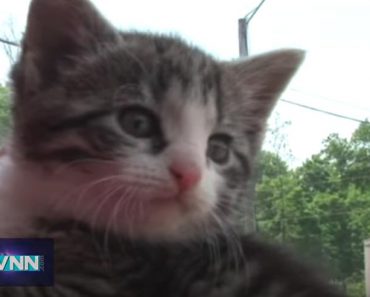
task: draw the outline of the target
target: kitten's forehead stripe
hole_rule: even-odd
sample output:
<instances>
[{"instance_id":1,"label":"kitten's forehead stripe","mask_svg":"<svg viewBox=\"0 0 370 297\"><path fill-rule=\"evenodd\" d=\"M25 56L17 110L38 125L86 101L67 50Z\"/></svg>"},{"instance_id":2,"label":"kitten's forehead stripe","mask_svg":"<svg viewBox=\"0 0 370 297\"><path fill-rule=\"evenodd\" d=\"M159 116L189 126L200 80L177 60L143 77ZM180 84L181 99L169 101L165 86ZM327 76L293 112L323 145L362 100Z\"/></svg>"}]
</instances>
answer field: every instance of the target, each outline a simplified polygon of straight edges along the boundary
<instances>
[{"instance_id":1,"label":"kitten's forehead stripe","mask_svg":"<svg viewBox=\"0 0 370 297\"><path fill-rule=\"evenodd\" d=\"M216 73L216 80L214 88L215 88L215 99L214 103L216 108L217 118L217 122L218 124L221 123L224 115L223 116L223 111L224 109L222 105L222 99L223 97L221 85L221 74L219 68L218 71Z\"/></svg>"}]
</instances>

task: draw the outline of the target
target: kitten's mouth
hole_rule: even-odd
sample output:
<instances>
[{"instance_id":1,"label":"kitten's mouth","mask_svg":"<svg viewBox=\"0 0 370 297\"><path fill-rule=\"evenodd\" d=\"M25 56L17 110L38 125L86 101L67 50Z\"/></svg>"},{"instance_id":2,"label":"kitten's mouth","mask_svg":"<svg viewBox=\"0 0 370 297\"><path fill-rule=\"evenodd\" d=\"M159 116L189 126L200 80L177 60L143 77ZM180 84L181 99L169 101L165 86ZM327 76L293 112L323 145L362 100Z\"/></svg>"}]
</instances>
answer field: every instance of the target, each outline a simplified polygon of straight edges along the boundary
<instances>
[{"instance_id":1,"label":"kitten's mouth","mask_svg":"<svg viewBox=\"0 0 370 297\"><path fill-rule=\"evenodd\" d=\"M192 203L194 199L191 198L193 197L187 197L190 195L186 195L184 194L180 193L178 194L163 196L154 197L148 201L149 207L157 209L161 209L159 208L165 209L173 207L179 208L178 209L183 212L187 212L190 211L194 203Z\"/></svg>"}]
</instances>

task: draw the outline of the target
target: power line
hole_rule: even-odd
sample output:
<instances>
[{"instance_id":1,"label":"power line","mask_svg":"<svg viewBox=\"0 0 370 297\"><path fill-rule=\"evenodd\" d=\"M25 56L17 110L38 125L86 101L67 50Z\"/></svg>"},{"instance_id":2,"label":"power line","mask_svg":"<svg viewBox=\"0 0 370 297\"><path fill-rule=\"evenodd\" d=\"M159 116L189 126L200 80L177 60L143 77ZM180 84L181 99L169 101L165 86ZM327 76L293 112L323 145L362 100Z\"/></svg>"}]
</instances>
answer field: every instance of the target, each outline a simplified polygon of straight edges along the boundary
<instances>
[{"instance_id":1,"label":"power line","mask_svg":"<svg viewBox=\"0 0 370 297\"><path fill-rule=\"evenodd\" d=\"M266 0L262 0L256 7L256 8L251 11L250 12L246 14L244 18L249 22L255 15L262 6Z\"/></svg>"},{"instance_id":2,"label":"power line","mask_svg":"<svg viewBox=\"0 0 370 297\"><path fill-rule=\"evenodd\" d=\"M369 107L362 106L351 104L348 102L343 101L330 98L317 94L310 92L309 92L294 88L289 88L286 90L296 92L302 94L306 96L322 99L329 102L333 102L341 104L346 106L347 107L348 107L360 110L368 110L370 111Z\"/></svg>"},{"instance_id":3,"label":"power line","mask_svg":"<svg viewBox=\"0 0 370 297\"><path fill-rule=\"evenodd\" d=\"M250 22L265 2L267 0L261 0L259 4L242 18L240 18L238 22L239 26L239 54L241 57L245 56L249 56L248 32L248 26Z\"/></svg>"},{"instance_id":4,"label":"power line","mask_svg":"<svg viewBox=\"0 0 370 297\"><path fill-rule=\"evenodd\" d=\"M17 47L21 46L16 42L8 40L1 38L0 37L0 42L5 44L8 45L16 47Z\"/></svg>"},{"instance_id":5,"label":"power line","mask_svg":"<svg viewBox=\"0 0 370 297\"><path fill-rule=\"evenodd\" d=\"M313 111L323 113L332 116L348 120L360 123L367 123L366 121L357 119L352 117L328 111L314 107L313 107L299 103L284 99L280 99L280 101L293 105L303 108L308 109Z\"/></svg>"}]
</instances>

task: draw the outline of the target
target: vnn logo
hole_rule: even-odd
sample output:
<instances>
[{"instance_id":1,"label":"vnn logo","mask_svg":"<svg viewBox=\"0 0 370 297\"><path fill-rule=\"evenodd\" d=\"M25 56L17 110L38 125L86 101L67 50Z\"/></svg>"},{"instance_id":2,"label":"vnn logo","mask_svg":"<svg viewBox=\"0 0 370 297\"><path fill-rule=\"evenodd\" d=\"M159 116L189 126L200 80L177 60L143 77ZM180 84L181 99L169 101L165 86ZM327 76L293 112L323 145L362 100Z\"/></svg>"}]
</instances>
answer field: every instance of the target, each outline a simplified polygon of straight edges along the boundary
<instances>
[{"instance_id":1,"label":"vnn logo","mask_svg":"<svg viewBox=\"0 0 370 297\"><path fill-rule=\"evenodd\" d=\"M44 257L37 255L0 255L0 271L9 272L35 272L44 270Z\"/></svg>"}]
</instances>

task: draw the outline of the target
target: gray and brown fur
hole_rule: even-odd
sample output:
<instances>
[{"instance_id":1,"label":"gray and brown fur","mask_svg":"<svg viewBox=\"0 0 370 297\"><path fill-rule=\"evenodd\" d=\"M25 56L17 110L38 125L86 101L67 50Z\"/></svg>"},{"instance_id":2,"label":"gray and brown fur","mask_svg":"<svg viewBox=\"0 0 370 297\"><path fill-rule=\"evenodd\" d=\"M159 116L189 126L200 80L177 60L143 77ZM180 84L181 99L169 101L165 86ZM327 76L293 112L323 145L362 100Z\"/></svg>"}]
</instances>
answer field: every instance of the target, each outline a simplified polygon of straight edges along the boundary
<instances>
[{"instance_id":1,"label":"gray and brown fur","mask_svg":"<svg viewBox=\"0 0 370 297\"><path fill-rule=\"evenodd\" d=\"M237 161L221 171L228 186L218 195L229 202L231 208L249 207L246 212L251 212L250 201L243 201L247 195L247 181L253 168L255 158L260 148L267 119L278 97L299 65L304 55L300 50L278 51L244 61L226 62L218 61L202 51L176 37L142 33L129 33L117 31L104 19L88 1L82 0L64 1L34 0L31 4L26 34L23 42L21 56L12 73L14 97L13 119L14 123L13 146L21 158L38 162L69 162L85 158L100 160L113 160L130 154L136 147L136 143L127 138L111 123L116 120L125 101L136 96L154 106L161 106L165 92L174 84L178 86L180 95L195 91L202 96L185 100L199 100L206 105L210 99L217 110L217 125L233 136L232 150ZM160 153L166 149L168 142L165 134L146 144L145 149L148 153ZM83 146L70 142L69 138L78 139ZM232 213L226 207L220 211Z\"/></svg>"},{"instance_id":2,"label":"gray and brown fur","mask_svg":"<svg viewBox=\"0 0 370 297\"><path fill-rule=\"evenodd\" d=\"M205 240L183 243L166 243L156 244L140 241L135 242L110 234L105 234L74 222L51 222L42 221L36 226L37 237L55 237L55 285L51 287L0 288L0 296L5 297L121 297L152 297L156 296L167 297L345 297L340 292L331 287L325 282L322 274L304 265L289 252L251 235L239 237L239 249L236 255L233 246L228 244L228 239L222 236L211 241Z\"/></svg>"},{"instance_id":3,"label":"gray and brown fur","mask_svg":"<svg viewBox=\"0 0 370 297\"><path fill-rule=\"evenodd\" d=\"M199 106L213 106L216 111L216 126L233 137L231 148L235 161L219 170L226 184L218 194L218 199L228 202L220 205L218 211L223 223L223 236L216 232L211 241L220 254L214 260L205 234L195 243L174 242L166 243L129 242L106 229L115 245L102 252L94 243L103 237L92 237L89 228L70 228L65 224L60 225L59 235L36 228L38 236L50 236L56 239L56 286L52 288L20 288L0 289L1 296L62 296L91 297L114 296L118 297L181 296L224 297L228 296L301 297L340 297L330 287L320 281L310 272L278 250L242 234L244 228L240 216L250 211L247 183L253 171L254 163L262 142L267 119L278 98L304 58L301 50L280 50L243 61L227 62L219 61L177 37L133 32L121 32L113 28L87 0L32 0L27 26L20 57L12 72L13 90L13 125L12 146L15 159L30 162L40 167L77 161L84 158L113 161L126 156L139 149L148 154L161 154L171 142L164 134L141 145L124 135L116 124L123 106L130 100L140 100L156 109L164 103L166 92L175 85L179 96L176 100L198 100ZM230 257L235 254L235 243L239 248L237 257ZM84 265L78 266L81 257L86 259ZM234 236L229 247L230 240L225 231ZM199 94L193 97L184 94Z\"/></svg>"}]
</instances>

